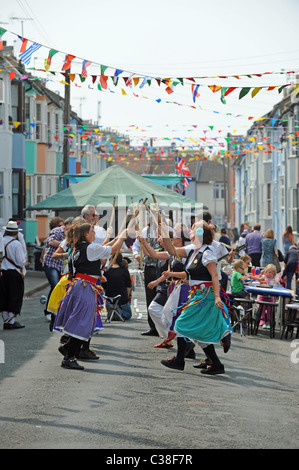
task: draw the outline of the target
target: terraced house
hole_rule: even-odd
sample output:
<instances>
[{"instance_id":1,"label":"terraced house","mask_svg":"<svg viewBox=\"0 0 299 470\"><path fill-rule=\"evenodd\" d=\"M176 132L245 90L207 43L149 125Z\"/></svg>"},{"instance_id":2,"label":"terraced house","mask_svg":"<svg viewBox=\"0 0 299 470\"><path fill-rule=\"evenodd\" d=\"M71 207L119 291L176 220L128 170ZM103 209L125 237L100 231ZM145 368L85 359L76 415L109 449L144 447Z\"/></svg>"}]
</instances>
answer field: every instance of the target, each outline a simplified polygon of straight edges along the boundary
<instances>
[{"instance_id":1,"label":"terraced house","mask_svg":"<svg viewBox=\"0 0 299 470\"><path fill-rule=\"evenodd\" d=\"M63 170L63 150L65 134L68 140L68 169L70 175L99 171L101 164L100 159L93 157L97 152L94 141L81 135L78 131L78 126L83 126L83 121L71 110L70 115L70 120L69 124L64 124L64 98L47 88L44 83L29 75L23 70L20 63L14 56L13 47L5 46L0 52L0 225L5 225L10 217L19 220L27 243L34 243L37 236L42 241L47 237L49 230L49 220L56 214L46 211L25 211L25 209L56 193L64 187L66 179L62 178Z\"/></svg>"},{"instance_id":2,"label":"terraced house","mask_svg":"<svg viewBox=\"0 0 299 470\"><path fill-rule=\"evenodd\" d=\"M269 228L273 229L280 249L282 248L281 239L287 225L291 225L295 236L295 241L299 242L299 143L298 139L299 131L299 95L294 93L295 85L285 94L281 101L268 113L260 120L256 121L249 130L245 139L235 139L236 148L228 148L234 154L233 163L233 168L235 175L233 192L235 208L236 226L239 227L242 222L248 220L251 226L260 222L263 232Z\"/></svg>"}]
</instances>

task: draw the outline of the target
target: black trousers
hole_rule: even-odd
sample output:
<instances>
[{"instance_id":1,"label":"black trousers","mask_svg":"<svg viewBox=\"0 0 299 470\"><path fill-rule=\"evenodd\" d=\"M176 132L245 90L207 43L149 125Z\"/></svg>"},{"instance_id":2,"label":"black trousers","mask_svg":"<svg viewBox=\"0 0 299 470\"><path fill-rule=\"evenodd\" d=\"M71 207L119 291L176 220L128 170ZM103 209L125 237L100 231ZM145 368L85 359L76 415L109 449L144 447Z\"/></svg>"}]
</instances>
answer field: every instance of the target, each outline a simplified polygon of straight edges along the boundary
<instances>
[{"instance_id":1,"label":"black trousers","mask_svg":"<svg viewBox=\"0 0 299 470\"><path fill-rule=\"evenodd\" d=\"M0 310L3 311L13 312L15 314L20 314L22 306L24 293L24 281L20 273L13 269L11 270L5 270L1 271L0 284Z\"/></svg>"},{"instance_id":2,"label":"black trousers","mask_svg":"<svg viewBox=\"0 0 299 470\"><path fill-rule=\"evenodd\" d=\"M251 262L252 266L256 267L260 267L260 265L261 253L252 253L249 255L251 258Z\"/></svg>"},{"instance_id":3,"label":"black trousers","mask_svg":"<svg viewBox=\"0 0 299 470\"><path fill-rule=\"evenodd\" d=\"M156 271L156 267L154 266L146 266L145 264L144 269L144 274L145 290L147 309L154 298L155 298L156 294L156 288L150 290L147 286L150 282L155 280L157 278ZM155 325L152 319L149 314L150 313L147 313L148 319L148 323L151 329L156 330Z\"/></svg>"}]
</instances>

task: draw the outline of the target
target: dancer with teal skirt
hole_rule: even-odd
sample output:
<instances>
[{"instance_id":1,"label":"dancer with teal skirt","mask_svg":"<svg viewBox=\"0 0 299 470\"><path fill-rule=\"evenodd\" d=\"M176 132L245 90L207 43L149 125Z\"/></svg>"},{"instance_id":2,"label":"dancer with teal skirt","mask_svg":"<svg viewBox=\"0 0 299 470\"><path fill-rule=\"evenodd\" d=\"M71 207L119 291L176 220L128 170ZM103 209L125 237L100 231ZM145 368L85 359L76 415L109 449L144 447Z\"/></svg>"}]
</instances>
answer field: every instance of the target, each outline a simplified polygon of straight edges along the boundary
<instances>
[{"instance_id":1,"label":"dancer with teal skirt","mask_svg":"<svg viewBox=\"0 0 299 470\"><path fill-rule=\"evenodd\" d=\"M219 281L216 268L217 256L211 245L213 238L212 230L203 220L193 225L190 234L191 245L177 249L177 255L187 258L185 265L185 271L175 274L182 279L188 278L190 293L188 301L181 309L181 313L175 323L174 328L177 333L177 356L160 362L170 369L184 370L185 360L186 337L199 343L211 365L201 370L202 374L210 375L223 374L225 370L215 350L215 344L221 343L226 354L230 347L232 329L230 325L227 309L220 297ZM163 238L168 252L173 254L171 245L164 236L166 227L163 223Z\"/></svg>"}]
</instances>

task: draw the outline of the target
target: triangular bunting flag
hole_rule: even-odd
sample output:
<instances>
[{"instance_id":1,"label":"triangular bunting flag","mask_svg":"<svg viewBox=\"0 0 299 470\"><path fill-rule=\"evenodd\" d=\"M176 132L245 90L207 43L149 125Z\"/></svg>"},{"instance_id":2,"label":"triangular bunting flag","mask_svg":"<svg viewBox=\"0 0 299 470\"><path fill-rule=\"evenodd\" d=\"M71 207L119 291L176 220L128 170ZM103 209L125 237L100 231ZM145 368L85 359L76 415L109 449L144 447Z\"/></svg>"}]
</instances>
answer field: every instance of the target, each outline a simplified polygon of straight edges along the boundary
<instances>
[{"instance_id":1,"label":"triangular bunting flag","mask_svg":"<svg viewBox=\"0 0 299 470\"><path fill-rule=\"evenodd\" d=\"M100 78L100 82L101 86L103 89L107 89L108 88L107 79L108 81L108 76L106 76L102 73L101 72Z\"/></svg>"},{"instance_id":2,"label":"triangular bunting flag","mask_svg":"<svg viewBox=\"0 0 299 470\"><path fill-rule=\"evenodd\" d=\"M44 62L46 71L48 71L50 67L53 56L57 53L58 53L58 51L54 49L50 49L48 56L48 57Z\"/></svg>"},{"instance_id":3,"label":"triangular bunting flag","mask_svg":"<svg viewBox=\"0 0 299 470\"><path fill-rule=\"evenodd\" d=\"M115 85L116 83L116 81L118 77L123 71L118 69L116 69L114 74L114 78L113 81Z\"/></svg>"},{"instance_id":4,"label":"triangular bunting flag","mask_svg":"<svg viewBox=\"0 0 299 470\"><path fill-rule=\"evenodd\" d=\"M68 54L65 59L65 62L62 68L62 72L63 71L67 70L71 68L71 61L77 56L74 56L70 54Z\"/></svg>"},{"instance_id":5,"label":"triangular bunting flag","mask_svg":"<svg viewBox=\"0 0 299 470\"><path fill-rule=\"evenodd\" d=\"M3 28L0 28L0 50L4 48L3 47L2 37L5 33L7 30Z\"/></svg>"},{"instance_id":6,"label":"triangular bunting flag","mask_svg":"<svg viewBox=\"0 0 299 470\"><path fill-rule=\"evenodd\" d=\"M197 85L193 84L191 86L192 92L192 96L194 104L195 102L197 97L201 96L200 95L198 92L198 89L200 85L198 83Z\"/></svg>"},{"instance_id":7,"label":"triangular bunting flag","mask_svg":"<svg viewBox=\"0 0 299 470\"><path fill-rule=\"evenodd\" d=\"M254 88L251 94L252 98L255 96L256 96L256 94L263 88L261 87L257 87L255 88Z\"/></svg>"},{"instance_id":8,"label":"triangular bunting flag","mask_svg":"<svg viewBox=\"0 0 299 470\"><path fill-rule=\"evenodd\" d=\"M241 99L242 98L248 94L251 88L242 88L239 95L239 99Z\"/></svg>"},{"instance_id":9,"label":"triangular bunting flag","mask_svg":"<svg viewBox=\"0 0 299 470\"><path fill-rule=\"evenodd\" d=\"M220 99L223 104L226 104L225 93L227 90L227 88L223 87L222 87L221 91L221 95Z\"/></svg>"},{"instance_id":10,"label":"triangular bunting flag","mask_svg":"<svg viewBox=\"0 0 299 470\"><path fill-rule=\"evenodd\" d=\"M18 36L19 40L21 41L21 45L19 53L23 53L26 52L27 42L28 44L28 39L26 39L20 36Z\"/></svg>"},{"instance_id":11,"label":"triangular bunting flag","mask_svg":"<svg viewBox=\"0 0 299 470\"><path fill-rule=\"evenodd\" d=\"M230 87L228 88L227 88L225 92L225 96L226 96L236 89L236 87Z\"/></svg>"},{"instance_id":12,"label":"triangular bunting flag","mask_svg":"<svg viewBox=\"0 0 299 470\"><path fill-rule=\"evenodd\" d=\"M84 60L82 64L82 71L81 75L84 77L87 77L87 68L90 64L91 66L91 62L86 60Z\"/></svg>"},{"instance_id":13,"label":"triangular bunting flag","mask_svg":"<svg viewBox=\"0 0 299 470\"><path fill-rule=\"evenodd\" d=\"M212 85L207 86L210 88L213 93L217 92L218 91L222 88L222 86Z\"/></svg>"}]
</instances>

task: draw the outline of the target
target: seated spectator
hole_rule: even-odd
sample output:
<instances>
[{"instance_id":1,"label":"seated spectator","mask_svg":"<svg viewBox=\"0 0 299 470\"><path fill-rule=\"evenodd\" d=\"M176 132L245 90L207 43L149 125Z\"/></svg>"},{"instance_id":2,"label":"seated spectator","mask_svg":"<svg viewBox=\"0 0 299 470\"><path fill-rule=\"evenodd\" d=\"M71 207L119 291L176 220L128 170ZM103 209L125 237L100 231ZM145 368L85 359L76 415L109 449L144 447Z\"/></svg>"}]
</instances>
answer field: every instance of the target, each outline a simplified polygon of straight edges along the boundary
<instances>
[{"instance_id":1,"label":"seated spectator","mask_svg":"<svg viewBox=\"0 0 299 470\"><path fill-rule=\"evenodd\" d=\"M241 259L234 262L233 267L234 270L232 274L231 281L231 292L234 297L245 298L249 298L250 296L249 295L244 288L244 281L250 279L250 275L244 273L246 266L244 262Z\"/></svg>"},{"instance_id":2,"label":"seated spectator","mask_svg":"<svg viewBox=\"0 0 299 470\"><path fill-rule=\"evenodd\" d=\"M105 270L104 276L105 276L107 281L101 283L105 291L105 295L108 297L116 297L117 295L121 295L121 299L119 305L120 314L124 320L130 319L132 315L131 307L129 299L132 285L130 275L127 267L127 262L123 258L122 254L119 253L114 262L109 269Z\"/></svg>"},{"instance_id":3,"label":"seated spectator","mask_svg":"<svg viewBox=\"0 0 299 470\"><path fill-rule=\"evenodd\" d=\"M276 283L276 279L277 273L275 265L269 263L264 269L259 277L261 282L269 285L273 285ZM270 329L270 309L268 305L263 305L260 321L259 325L266 329ZM257 298L258 301L275 302L275 297L267 295L268 296L262 295L258 295Z\"/></svg>"}]
</instances>

